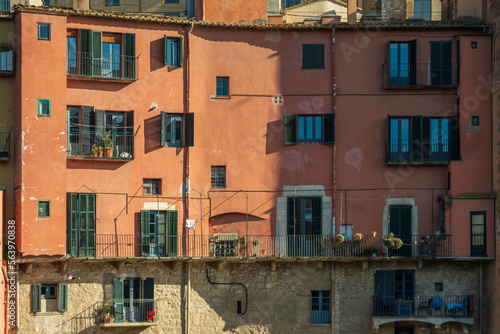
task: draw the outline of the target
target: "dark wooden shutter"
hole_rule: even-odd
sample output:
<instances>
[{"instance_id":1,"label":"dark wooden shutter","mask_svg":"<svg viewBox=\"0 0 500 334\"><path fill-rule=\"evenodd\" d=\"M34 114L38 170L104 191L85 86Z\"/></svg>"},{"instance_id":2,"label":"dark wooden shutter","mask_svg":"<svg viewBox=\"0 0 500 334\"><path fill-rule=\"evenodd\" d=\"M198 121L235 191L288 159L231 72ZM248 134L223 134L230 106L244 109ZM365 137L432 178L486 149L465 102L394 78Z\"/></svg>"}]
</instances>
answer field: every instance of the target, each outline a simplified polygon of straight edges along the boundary
<instances>
[{"instance_id":1,"label":"dark wooden shutter","mask_svg":"<svg viewBox=\"0 0 500 334\"><path fill-rule=\"evenodd\" d=\"M167 113L161 111L161 144L162 146L166 146L166 135L167 117Z\"/></svg>"},{"instance_id":2,"label":"dark wooden shutter","mask_svg":"<svg viewBox=\"0 0 500 334\"><path fill-rule=\"evenodd\" d=\"M175 210L170 210L172 211L168 211L168 256L172 257L176 257L177 255L177 240L178 218L178 212Z\"/></svg>"},{"instance_id":3,"label":"dark wooden shutter","mask_svg":"<svg viewBox=\"0 0 500 334\"><path fill-rule=\"evenodd\" d=\"M100 31L92 31L92 57L91 68L92 66L91 74L94 76L101 76L102 74L102 32Z\"/></svg>"},{"instance_id":4,"label":"dark wooden shutter","mask_svg":"<svg viewBox=\"0 0 500 334\"><path fill-rule=\"evenodd\" d=\"M146 278L144 282L144 299L154 299L154 278Z\"/></svg>"},{"instance_id":5,"label":"dark wooden shutter","mask_svg":"<svg viewBox=\"0 0 500 334\"><path fill-rule=\"evenodd\" d=\"M313 222L312 231L313 235L321 235L322 229L322 198L320 197L316 197L312 198L312 214Z\"/></svg>"},{"instance_id":6,"label":"dark wooden shutter","mask_svg":"<svg viewBox=\"0 0 500 334\"><path fill-rule=\"evenodd\" d=\"M95 116L95 134L90 135L93 137L92 144L94 144L103 148L104 148L103 137L104 135L106 122L105 117L105 111L103 110L96 109L94 114Z\"/></svg>"},{"instance_id":7,"label":"dark wooden shutter","mask_svg":"<svg viewBox=\"0 0 500 334\"><path fill-rule=\"evenodd\" d=\"M375 296L375 316L391 315L394 311L395 293L395 272L391 270L376 270L375 273L374 296Z\"/></svg>"},{"instance_id":8,"label":"dark wooden shutter","mask_svg":"<svg viewBox=\"0 0 500 334\"><path fill-rule=\"evenodd\" d=\"M312 63L313 68L324 68L324 45L314 45L313 48L313 65Z\"/></svg>"},{"instance_id":9,"label":"dark wooden shutter","mask_svg":"<svg viewBox=\"0 0 500 334\"><path fill-rule=\"evenodd\" d=\"M335 143L335 125L336 117L335 113L328 113L330 114L325 114L323 118L323 126L324 140L324 144L331 144Z\"/></svg>"},{"instance_id":10,"label":"dark wooden shutter","mask_svg":"<svg viewBox=\"0 0 500 334\"><path fill-rule=\"evenodd\" d=\"M33 284L32 287L32 313L41 312L41 284Z\"/></svg>"},{"instance_id":11,"label":"dark wooden shutter","mask_svg":"<svg viewBox=\"0 0 500 334\"><path fill-rule=\"evenodd\" d=\"M431 149L430 136L431 128L430 121L430 117L424 117L426 116L422 117L422 139L421 152L421 156L424 161L429 159L431 155Z\"/></svg>"},{"instance_id":12,"label":"dark wooden shutter","mask_svg":"<svg viewBox=\"0 0 500 334\"><path fill-rule=\"evenodd\" d=\"M58 285L58 311L63 312L63 311L67 311L68 291L68 285L66 284L62 284L62 283Z\"/></svg>"},{"instance_id":13,"label":"dark wooden shutter","mask_svg":"<svg viewBox=\"0 0 500 334\"><path fill-rule=\"evenodd\" d=\"M452 41L443 41L439 42L430 42L431 52L431 85L450 85L452 82Z\"/></svg>"},{"instance_id":14,"label":"dark wooden shutter","mask_svg":"<svg viewBox=\"0 0 500 334\"><path fill-rule=\"evenodd\" d=\"M82 136L81 151L81 155L86 156L91 156L91 149L93 138L92 132L94 123L94 107L84 106L82 108Z\"/></svg>"},{"instance_id":15,"label":"dark wooden shutter","mask_svg":"<svg viewBox=\"0 0 500 334\"><path fill-rule=\"evenodd\" d=\"M295 227L294 223L295 219L295 203L294 201L295 197L287 197L287 235L294 235L295 233Z\"/></svg>"},{"instance_id":16,"label":"dark wooden shutter","mask_svg":"<svg viewBox=\"0 0 500 334\"><path fill-rule=\"evenodd\" d=\"M80 75L91 75L91 53L92 35L91 30L81 29L80 32L80 70Z\"/></svg>"},{"instance_id":17,"label":"dark wooden shutter","mask_svg":"<svg viewBox=\"0 0 500 334\"><path fill-rule=\"evenodd\" d=\"M78 242L78 238L77 225L79 221L78 215L78 211L77 194L67 193L67 232L68 230L67 252L72 256L77 256Z\"/></svg>"},{"instance_id":18,"label":"dark wooden shutter","mask_svg":"<svg viewBox=\"0 0 500 334\"><path fill-rule=\"evenodd\" d=\"M124 316L124 283L122 279L118 278L114 278L113 281L113 307L115 323L116 322L120 323L123 322Z\"/></svg>"},{"instance_id":19,"label":"dark wooden shutter","mask_svg":"<svg viewBox=\"0 0 500 334\"><path fill-rule=\"evenodd\" d=\"M126 33L124 36L124 77L127 78L135 78L135 34Z\"/></svg>"},{"instance_id":20,"label":"dark wooden shutter","mask_svg":"<svg viewBox=\"0 0 500 334\"><path fill-rule=\"evenodd\" d=\"M410 52L409 76L409 84L412 85L416 85L417 83L417 66L418 68L417 61L417 39L413 39L415 40L410 41L409 47L410 47L409 53Z\"/></svg>"},{"instance_id":21,"label":"dark wooden shutter","mask_svg":"<svg viewBox=\"0 0 500 334\"><path fill-rule=\"evenodd\" d=\"M449 130L450 132L449 136L451 145L450 146L450 150L451 155L450 160L459 160L461 159L460 150L460 117L457 115L450 117L450 128Z\"/></svg>"},{"instance_id":22,"label":"dark wooden shutter","mask_svg":"<svg viewBox=\"0 0 500 334\"><path fill-rule=\"evenodd\" d=\"M150 218L150 211L148 210L142 210L140 211L141 221L141 254L144 258L145 257L149 256L150 242L150 234L149 230Z\"/></svg>"},{"instance_id":23,"label":"dark wooden shutter","mask_svg":"<svg viewBox=\"0 0 500 334\"><path fill-rule=\"evenodd\" d=\"M135 149L134 142L134 110L133 110L126 112L127 122L126 127L127 125L126 131L124 131L125 138L126 152L130 153L133 158L134 154L134 147Z\"/></svg>"},{"instance_id":24,"label":"dark wooden shutter","mask_svg":"<svg viewBox=\"0 0 500 334\"><path fill-rule=\"evenodd\" d=\"M460 39L457 39L456 46L456 63L453 67L454 71L456 71L456 84L459 85L460 85Z\"/></svg>"},{"instance_id":25,"label":"dark wooden shutter","mask_svg":"<svg viewBox=\"0 0 500 334\"><path fill-rule=\"evenodd\" d=\"M184 43L183 38L184 37L180 36L179 41L179 51L177 57L178 55L178 63L181 68L183 65L183 55Z\"/></svg>"},{"instance_id":26,"label":"dark wooden shutter","mask_svg":"<svg viewBox=\"0 0 500 334\"><path fill-rule=\"evenodd\" d=\"M285 114L284 117L284 122L285 130L284 128L285 145L292 145L297 144L297 115L293 114Z\"/></svg>"},{"instance_id":27,"label":"dark wooden shutter","mask_svg":"<svg viewBox=\"0 0 500 334\"><path fill-rule=\"evenodd\" d=\"M422 157L421 156L422 134L422 116L411 116L411 150L410 161L421 161Z\"/></svg>"},{"instance_id":28,"label":"dark wooden shutter","mask_svg":"<svg viewBox=\"0 0 500 334\"><path fill-rule=\"evenodd\" d=\"M312 49L310 45L303 45L303 68L307 69L312 67L313 60L313 56Z\"/></svg>"},{"instance_id":29,"label":"dark wooden shutter","mask_svg":"<svg viewBox=\"0 0 500 334\"><path fill-rule=\"evenodd\" d=\"M186 113L185 115L184 113L185 133L185 141L184 146L186 147L190 147L194 146L194 113Z\"/></svg>"}]
</instances>

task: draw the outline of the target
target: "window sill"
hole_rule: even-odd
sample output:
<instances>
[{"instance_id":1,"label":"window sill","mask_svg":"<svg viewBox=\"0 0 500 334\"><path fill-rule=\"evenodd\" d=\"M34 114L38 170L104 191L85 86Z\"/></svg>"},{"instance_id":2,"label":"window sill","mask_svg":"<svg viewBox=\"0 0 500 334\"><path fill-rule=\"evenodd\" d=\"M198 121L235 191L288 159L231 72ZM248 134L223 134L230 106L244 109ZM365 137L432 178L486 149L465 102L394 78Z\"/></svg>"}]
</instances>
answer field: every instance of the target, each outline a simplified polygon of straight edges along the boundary
<instances>
[{"instance_id":1,"label":"window sill","mask_svg":"<svg viewBox=\"0 0 500 334\"><path fill-rule=\"evenodd\" d=\"M65 311L54 311L52 312L38 312L32 313L36 316L63 316L65 313Z\"/></svg>"},{"instance_id":2,"label":"window sill","mask_svg":"<svg viewBox=\"0 0 500 334\"><path fill-rule=\"evenodd\" d=\"M326 323L324 324L310 324L311 327L331 327L331 323Z\"/></svg>"},{"instance_id":3,"label":"window sill","mask_svg":"<svg viewBox=\"0 0 500 334\"><path fill-rule=\"evenodd\" d=\"M10 160L10 157L0 157L0 162L6 161L5 162Z\"/></svg>"},{"instance_id":4,"label":"window sill","mask_svg":"<svg viewBox=\"0 0 500 334\"><path fill-rule=\"evenodd\" d=\"M114 323L100 323L99 327L112 327L116 328L125 327L144 327L157 326L157 322L126 322L116 323L112 322Z\"/></svg>"},{"instance_id":5,"label":"window sill","mask_svg":"<svg viewBox=\"0 0 500 334\"><path fill-rule=\"evenodd\" d=\"M407 89L414 90L428 89L445 90L453 90L458 89L459 85L383 85L382 88L388 90L409 90Z\"/></svg>"},{"instance_id":6,"label":"window sill","mask_svg":"<svg viewBox=\"0 0 500 334\"><path fill-rule=\"evenodd\" d=\"M231 95L227 95L229 96L212 96L211 99L214 100L227 100L231 99Z\"/></svg>"},{"instance_id":7,"label":"window sill","mask_svg":"<svg viewBox=\"0 0 500 334\"><path fill-rule=\"evenodd\" d=\"M133 160L133 156L129 157L130 158L114 157L109 158L107 157L102 157L82 156L72 156L68 155L67 158L69 160L78 160L97 161L117 162L126 162L131 161Z\"/></svg>"},{"instance_id":8,"label":"window sill","mask_svg":"<svg viewBox=\"0 0 500 334\"><path fill-rule=\"evenodd\" d=\"M302 67L303 70L313 70L317 69L320 70L324 70L325 68L326 67L310 68Z\"/></svg>"},{"instance_id":9,"label":"window sill","mask_svg":"<svg viewBox=\"0 0 500 334\"><path fill-rule=\"evenodd\" d=\"M137 78L106 78L88 75L76 75L68 74L67 77L68 79L77 80L97 81L106 82L126 83L130 83L134 82L138 80Z\"/></svg>"},{"instance_id":10,"label":"window sill","mask_svg":"<svg viewBox=\"0 0 500 334\"><path fill-rule=\"evenodd\" d=\"M0 70L0 77L9 77L14 75L14 72L12 71L4 71Z\"/></svg>"},{"instance_id":11,"label":"window sill","mask_svg":"<svg viewBox=\"0 0 500 334\"><path fill-rule=\"evenodd\" d=\"M390 165L446 165L450 163L450 161L387 161L387 164Z\"/></svg>"}]
</instances>

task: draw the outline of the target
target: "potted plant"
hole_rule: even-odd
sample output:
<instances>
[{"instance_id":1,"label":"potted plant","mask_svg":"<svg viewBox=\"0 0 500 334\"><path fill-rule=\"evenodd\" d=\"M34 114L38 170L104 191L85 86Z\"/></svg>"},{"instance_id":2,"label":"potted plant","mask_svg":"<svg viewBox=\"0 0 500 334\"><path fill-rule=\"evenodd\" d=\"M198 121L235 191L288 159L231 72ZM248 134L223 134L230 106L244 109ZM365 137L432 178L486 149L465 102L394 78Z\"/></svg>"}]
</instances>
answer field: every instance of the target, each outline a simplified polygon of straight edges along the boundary
<instances>
[{"instance_id":1,"label":"potted plant","mask_svg":"<svg viewBox=\"0 0 500 334\"><path fill-rule=\"evenodd\" d=\"M377 250L377 248L372 246L367 246L369 247L364 247L365 253L365 254L369 256L371 255L373 257L377 257L378 248Z\"/></svg>"},{"instance_id":2,"label":"potted plant","mask_svg":"<svg viewBox=\"0 0 500 334\"><path fill-rule=\"evenodd\" d=\"M97 157L98 156L99 148L97 145L92 145L91 152L91 153L93 157Z\"/></svg>"},{"instance_id":3,"label":"potted plant","mask_svg":"<svg viewBox=\"0 0 500 334\"><path fill-rule=\"evenodd\" d=\"M247 237L245 236L240 236L240 241L242 245L245 245L247 240Z\"/></svg>"},{"instance_id":4,"label":"potted plant","mask_svg":"<svg viewBox=\"0 0 500 334\"><path fill-rule=\"evenodd\" d=\"M359 233L356 233L354 236L354 243L355 245L359 245L360 244L363 237L363 234Z\"/></svg>"},{"instance_id":5,"label":"potted plant","mask_svg":"<svg viewBox=\"0 0 500 334\"><path fill-rule=\"evenodd\" d=\"M152 322L154 321L155 313L155 312L151 310L152 311L147 311L146 314L146 318L148 322Z\"/></svg>"},{"instance_id":6,"label":"potted plant","mask_svg":"<svg viewBox=\"0 0 500 334\"><path fill-rule=\"evenodd\" d=\"M103 150L102 146L99 146L98 149L98 157L103 157Z\"/></svg>"},{"instance_id":7,"label":"potted plant","mask_svg":"<svg viewBox=\"0 0 500 334\"><path fill-rule=\"evenodd\" d=\"M258 239L254 239L252 242L253 246L258 246L259 244L259 240Z\"/></svg>"},{"instance_id":8,"label":"potted plant","mask_svg":"<svg viewBox=\"0 0 500 334\"><path fill-rule=\"evenodd\" d=\"M326 244L330 243L333 239L333 236L330 232L324 239L324 243Z\"/></svg>"},{"instance_id":9,"label":"potted plant","mask_svg":"<svg viewBox=\"0 0 500 334\"><path fill-rule=\"evenodd\" d=\"M393 233L390 233L389 236L385 237L383 240L384 245L388 248L394 250L396 250L402 247L403 243L401 239L396 237L395 237Z\"/></svg>"},{"instance_id":10,"label":"potted plant","mask_svg":"<svg viewBox=\"0 0 500 334\"><path fill-rule=\"evenodd\" d=\"M339 244L343 243L344 239L344 236L341 234L339 234L335 236L335 244L337 245L341 245Z\"/></svg>"},{"instance_id":11,"label":"potted plant","mask_svg":"<svg viewBox=\"0 0 500 334\"><path fill-rule=\"evenodd\" d=\"M108 131L104 133L103 139L104 149L104 153L105 157L112 157L113 155L113 146L114 140L111 136L111 131Z\"/></svg>"},{"instance_id":12,"label":"potted plant","mask_svg":"<svg viewBox=\"0 0 500 334\"><path fill-rule=\"evenodd\" d=\"M112 323L114 322L114 318L112 314L112 305L109 303L105 303L104 306L105 322L108 323Z\"/></svg>"}]
</instances>

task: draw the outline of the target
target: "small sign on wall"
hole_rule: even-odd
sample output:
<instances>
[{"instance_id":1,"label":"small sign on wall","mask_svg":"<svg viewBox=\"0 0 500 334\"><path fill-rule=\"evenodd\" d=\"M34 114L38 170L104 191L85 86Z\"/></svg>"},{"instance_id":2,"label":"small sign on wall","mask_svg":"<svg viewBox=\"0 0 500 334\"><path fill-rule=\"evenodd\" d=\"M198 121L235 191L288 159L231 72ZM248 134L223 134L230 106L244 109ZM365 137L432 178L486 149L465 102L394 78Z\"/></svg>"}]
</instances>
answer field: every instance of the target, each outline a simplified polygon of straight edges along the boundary
<instances>
[{"instance_id":1,"label":"small sign on wall","mask_svg":"<svg viewBox=\"0 0 500 334\"><path fill-rule=\"evenodd\" d=\"M195 220L186 220L186 229L189 230L195 230Z\"/></svg>"}]
</instances>

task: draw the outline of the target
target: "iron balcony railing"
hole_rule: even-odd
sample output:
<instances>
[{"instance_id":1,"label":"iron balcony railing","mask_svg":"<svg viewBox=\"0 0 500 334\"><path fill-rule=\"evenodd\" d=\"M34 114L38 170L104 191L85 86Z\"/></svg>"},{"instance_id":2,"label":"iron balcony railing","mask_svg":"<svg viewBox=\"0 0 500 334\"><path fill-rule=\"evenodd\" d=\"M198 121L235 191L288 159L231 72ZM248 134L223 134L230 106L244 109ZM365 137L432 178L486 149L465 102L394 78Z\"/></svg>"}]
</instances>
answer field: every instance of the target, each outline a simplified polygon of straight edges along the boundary
<instances>
[{"instance_id":1,"label":"iron balcony railing","mask_svg":"<svg viewBox=\"0 0 500 334\"><path fill-rule=\"evenodd\" d=\"M438 87L447 86L457 86L459 83L459 68L457 64L453 63L438 64L430 63L418 63L414 64L392 63L384 63L382 69L382 86L388 88L407 88L430 87L434 86Z\"/></svg>"},{"instance_id":2,"label":"iron balcony railing","mask_svg":"<svg viewBox=\"0 0 500 334\"><path fill-rule=\"evenodd\" d=\"M137 57L131 56L108 54L81 52L69 51L67 53L67 72L68 76L76 76L107 79L112 79L133 80L137 79Z\"/></svg>"},{"instance_id":3,"label":"iron balcony railing","mask_svg":"<svg viewBox=\"0 0 500 334\"><path fill-rule=\"evenodd\" d=\"M10 133L8 132L0 132L0 159L9 159L10 157Z\"/></svg>"},{"instance_id":4,"label":"iron balcony railing","mask_svg":"<svg viewBox=\"0 0 500 334\"><path fill-rule=\"evenodd\" d=\"M134 138L133 134L121 132L110 133L113 144L110 150L105 148L103 140L104 133L100 132L83 130L76 128L72 128L68 133L67 154L68 156L81 157L93 157L99 159L107 159L111 158L122 159L132 159L134 154Z\"/></svg>"},{"instance_id":5,"label":"iron balcony railing","mask_svg":"<svg viewBox=\"0 0 500 334\"><path fill-rule=\"evenodd\" d=\"M392 162L396 163L401 162L410 162L449 163L449 161L453 159L453 149L459 145L458 140L454 139L440 139L418 140L412 140L406 139L402 140L394 139L386 140L386 155L387 162Z\"/></svg>"},{"instance_id":6,"label":"iron balcony railing","mask_svg":"<svg viewBox=\"0 0 500 334\"><path fill-rule=\"evenodd\" d=\"M426 235L402 236L403 245L398 249L390 249L385 246L382 237L364 236L358 239L345 240L339 244L331 236L272 236L268 235L254 236L239 236L235 234L203 235L162 235L106 234L95 234L91 232L68 234L68 254L75 257L120 258L145 257L210 257L217 258L250 257L264 258L268 257L283 258L295 258L299 257L316 258L322 257L337 258L360 258L389 256L390 257L414 257L423 258L448 257L452 256L452 235Z\"/></svg>"},{"instance_id":7,"label":"iron balcony railing","mask_svg":"<svg viewBox=\"0 0 500 334\"><path fill-rule=\"evenodd\" d=\"M400 317L473 317L473 306L474 296L470 295L418 295L406 294L406 296L373 296L373 316L377 317L381 316Z\"/></svg>"}]
</instances>

